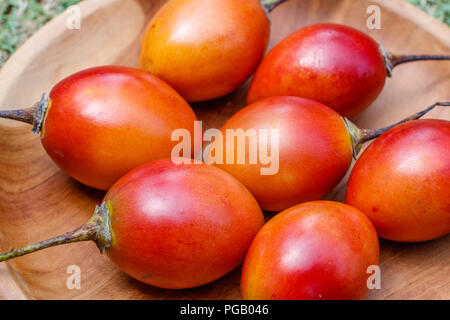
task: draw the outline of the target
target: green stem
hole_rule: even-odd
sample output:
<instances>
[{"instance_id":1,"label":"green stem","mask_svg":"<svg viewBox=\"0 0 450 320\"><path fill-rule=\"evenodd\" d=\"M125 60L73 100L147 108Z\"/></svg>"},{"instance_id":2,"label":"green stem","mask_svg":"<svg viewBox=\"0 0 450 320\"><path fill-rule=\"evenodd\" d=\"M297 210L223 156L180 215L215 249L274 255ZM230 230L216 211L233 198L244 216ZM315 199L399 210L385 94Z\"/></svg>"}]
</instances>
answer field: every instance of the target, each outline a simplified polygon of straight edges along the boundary
<instances>
[{"instance_id":1,"label":"green stem","mask_svg":"<svg viewBox=\"0 0 450 320\"><path fill-rule=\"evenodd\" d=\"M30 245L29 245L17 250L12 250L6 253L0 254L0 262L8 260L25 255L51 247L71 243L85 241L95 241L101 252L102 252L111 245L110 214L110 209L108 203L104 203L100 206L97 206L93 215L86 224L75 230L53 238Z\"/></svg>"},{"instance_id":2,"label":"green stem","mask_svg":"<svg viewBox=\"0 0 450 320\"><path fill-rule=\"evenodd\" d=\"M0 118L9 119L19 121L33 125L33 133L38 134L41 132L44 119L47 111L50 105L50 101L43 93L41 100L34 105L33 107L24 109L10 110L0 110Z\"/></svg>"},{"instance_id":3,"label":"green stem","mask_svg":"<svg viewBox=\"0 0 450 320\"><path fill-rule=\"evenodd\" d=\"M447 107L450 106L450 102L438 102L423 110L412 115L392 125L383 128L375 129L360 129L348 119L344 118L348 130L352 138L353 154L355 158L359 152L363 144L368 141L372 140L378 137L389 130L397 126L406 122L419 119L435 108L437 106L443 106Z\"/></svg>"},{"instance_id":4,"label":"green stem","mask_svg":"<svg viewBox=\"0 0 450 320\"><path fill-rule=\"evenodd\" d=\"M267 13L270 13L275 7L288 0L261 0L261 5L263 6Z\"/></svg>"},{"instance_id":5,"label":"green stem","mask_svg":"<svg viewBox=\"0 0 450 320\"><path fill-rule=\"evenodd\" d=\"M95 229L90 226L85 225L76 230L57 237L26 246L20 249L14 251L12 250L6 253L0 255L0 262L15 258L54 246L70 243L84 241L95 240Z\"/></svg>"}]
</instances>

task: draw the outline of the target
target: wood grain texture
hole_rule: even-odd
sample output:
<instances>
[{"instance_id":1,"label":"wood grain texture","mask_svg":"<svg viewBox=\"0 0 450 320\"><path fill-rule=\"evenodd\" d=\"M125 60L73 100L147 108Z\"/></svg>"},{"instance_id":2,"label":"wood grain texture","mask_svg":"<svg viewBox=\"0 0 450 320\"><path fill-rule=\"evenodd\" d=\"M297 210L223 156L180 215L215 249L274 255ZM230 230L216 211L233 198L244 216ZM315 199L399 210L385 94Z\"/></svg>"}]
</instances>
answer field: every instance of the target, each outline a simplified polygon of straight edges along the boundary
<instances>
[{"instance_id":1,"label":"wood grain texture","mask_svg":"<svg viewBox=\"0 0 450 320\"><path fill-rule=\"evenodd\" d=\"M165 1L161 0L86 0L80 4L82 15L81 30L67 30L65 24L68 14L63 14L50 22L21 47L0 72L0 107L6 109L12 107L28 107L38 100L42 92L48 92L56 82L78 70L98 65L115 64L135 66L137 61L140 35L148 20ZM38 138L32 134L29 126L6 120L0 120L0 250L4 251L48 238L75 228L86 221L104 194L83 186L71 179L52 162L43 149ZM0 298L11 299L239 299L239 269L211 284L191 290L162 290L139 283L126 275L108 261L107 257L100 255L94 243L78 243L50 249L0 264ZM403 0L368 1L364 0L290 0L271 13L272 29L271 47L287 35L300 27L317 22L335 22L348 24L368 33L390 50L399 53L425 53L448 54L450 49L450 29ZM369 293L368 299L450 299L450 236L432 241L414 244L403 244L386 241L381 242L382 289ZM354 121L362 127L380 127L398 120L435 102L450 100L450 62L419 62L397 67L393 78L388 80L384 91L372 106ZM206 128L221 126L228 118L245 105L246 84L241 89L221 99L192 105ZM366 9L371 3L381 6L382 30L366 30ZM82 273L81 290L69 290L66 286L68 265L79 265ZM345 192L346 177L327 199L343 200ZM450 110L441 108L430 113L428 117L450 119Z\"/></svg>"}]
</instances>

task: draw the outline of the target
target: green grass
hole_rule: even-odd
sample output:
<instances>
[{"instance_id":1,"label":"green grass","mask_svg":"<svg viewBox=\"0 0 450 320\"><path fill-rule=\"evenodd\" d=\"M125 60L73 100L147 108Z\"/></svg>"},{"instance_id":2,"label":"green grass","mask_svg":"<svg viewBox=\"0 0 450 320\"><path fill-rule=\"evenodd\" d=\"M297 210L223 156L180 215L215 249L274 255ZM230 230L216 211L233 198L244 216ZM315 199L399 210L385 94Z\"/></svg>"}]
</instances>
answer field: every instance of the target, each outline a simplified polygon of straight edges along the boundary
<instances>
[{"instance_id":1,"label":"green grass","mask_svg":"<svg viewBox=\"0 0 450 320\"><path fill-rule=\"evenodd\" d=\"M429 14L450 26L450 0L407 0L415 5L419 7Z\"/></svg>"},{"instance_id":2,"label":"green grass","mask_svg":"<svg viewBox=\"0 0 450 320\"><path fill-rule=\"evenodd\" d=\"M35 32L53 17L66 9L70 6L79 2L81 0L0 0L0 67L4 64L10 55L27 39Z\"/></svg>"},{"instance_id":3,"label":"green grass","mask_svg":"<svg viewBox=\"0 0 450 320\"><path fill-rule=\"evenodd\" d=\"M79 2L81 0L0 0L0 69L11 54L29 37L42 26L53 17L66 9L70 6ZM407 0L416 5L443 22L450 25L450 0Z\"/></svg>"}]
</instances>

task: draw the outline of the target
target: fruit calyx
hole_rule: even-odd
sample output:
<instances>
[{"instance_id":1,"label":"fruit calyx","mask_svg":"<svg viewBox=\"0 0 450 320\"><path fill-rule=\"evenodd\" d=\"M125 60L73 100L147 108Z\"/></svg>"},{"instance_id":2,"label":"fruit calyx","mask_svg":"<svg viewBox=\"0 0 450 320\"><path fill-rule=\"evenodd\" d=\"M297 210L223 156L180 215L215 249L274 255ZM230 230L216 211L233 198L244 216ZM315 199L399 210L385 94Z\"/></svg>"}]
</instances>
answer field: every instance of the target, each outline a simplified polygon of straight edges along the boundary
<instances>
[{"instance_id":1,"label":"fruit calyx","mask_svg":"<svg viewBox=\"0 0 450 320\"><path fill-rule=\"evenodd\" d=\"M379 50L382 55L384 59L387 75L388 77L392 77L393 69L397 66L404 63L417 61L430 60L450 60L450 55L407 55L395 54L386 50L380 43L379 45Z\"/></svg>"},{"instance_id":2,"label":"fruit calyx","mask_svg":"<svg viewBox=\"0 0 450 320\"><path fill-rule=\"evenodd\" d=\"M112 242L112 231L110 225L110 219L111 207L109 203L103 202L100 206L96 206L94 213L87 223L75 230L53 238L29 245L17 250L12 250L6 253L0 254L0 262L4 261L25 255L44 249L54 246L76 242L87 241L94 241L97 245L101 253L106 249L110 247Z\"/></svg>"},{"instance_id":3,"label":"fruit calyx","mask_svg":"<svg viewBox=\"0 0 450 320\"><path fill-rule=\"evenodd\" d=\"M419 119L429 112L437 106L443 106L447 107L450 106L450 102L438 102L423 110L412 115L392 125L385 127L377 129L362 129L358 128L355 124L348 119L344 117L343 119L344 121L351 139L353 156L356 160L356 158L361 149L363 144L368 141L372 140L382 135L382 134L395 127L406 122Z\"/></svg>"},{"instance_id":4,"label":"fruit calyx","mask_svg":"<svg viewBox=\"0 0 450 320\"><path fill-rule=\"evenodd\" d=\"M36 134L40 134L42 129L46 114L51 104L51 100L49 99L45 93L42 96L40 101L36 103L33 107L24 109L12 110L0 110L0 118L10 119L19 121L27 123L33 126L32 132Z\"/></svg>"},{"instance_id":5,"label":"fruit calyx","mask_svg":"<svg viewBox=\"0 0 450 320\"><path fill-rule=\"evenodd\" d=\"M93 216L89 220L86 225L92 225L95 229L95 239L91 239L95 242L101 253L111 246L112 242L112 230L110 222L111 222L111 211L112 211L110 202L103 202L100 206L96 206Z\"/></svg>"}]
</instances>

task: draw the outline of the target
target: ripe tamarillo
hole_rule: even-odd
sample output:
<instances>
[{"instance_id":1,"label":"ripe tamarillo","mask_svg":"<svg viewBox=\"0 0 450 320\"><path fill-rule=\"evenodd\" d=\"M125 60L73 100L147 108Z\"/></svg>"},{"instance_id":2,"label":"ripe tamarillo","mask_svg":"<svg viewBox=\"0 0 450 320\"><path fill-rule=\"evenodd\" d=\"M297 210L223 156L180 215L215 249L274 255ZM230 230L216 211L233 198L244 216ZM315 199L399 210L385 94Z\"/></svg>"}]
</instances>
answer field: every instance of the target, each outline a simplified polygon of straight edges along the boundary
<instances>
[{"instance_id":1,"label":"ripe tamarillo","mask_svg":"<svg viewBox=\"0 0 450 320\"><path fill-rule=\"evenodd\" d=\"M42 100L30 109L5 111L0 109L0 117L13 119L32 124L34 132L40 134L42 144L49 155L58 166L79 182L98 189L107 190L124 174L140 165L153 160L169 157L174 144L171 140L172 131L182 127L193 133L194 123L197 119L192 109L182 97L168 85L156 77L137 69L119 66L102 66L81 71L66 78L54 86L48 97L43 96Z\"/></svg>"},{"instance_id":2,"label":"ripe tamarillo","mask_svg":"<svg viewBox=\"0 0 450 320\"><path fill-rule=\"evenodd\" d=\"M274 47L264 58L256 71L248 93L247 100L249 104L267 97L278 96L296 96L315 100L328 106L344 116L350 118L356 116L369 106L378 96L382 90L387 76L391 77L393 68L403 63L420 60L450 60L450 55L399 55L388 52L379 44L366 34L349 26L327 23L319 23L302 28L290 35Z\"/></svg>"},{"instance_id":3,"label":"ripe tamarillo","mask_svg":"<svg viewBox=\"0 0 450 320\"><path fill-rule=\"evenodd\" d=\"M258 233L251 245L245 260L242 273L241 288L243 298L252 300L283 299L305 300L360 299L364 298L368 292L367 281L369 276L367 271L370 266L378 264L379 254L379 244L375 229L368 218L357 209L341 203L328 201L314 201L297 205L282 212L270 220Z\"/></svg>"},{"instance_id":4,"label":"ripe tamarillo","mask_svg":"<svg viewBox=\"0 0 450 320\"><path fill-rule=\"evenodd\" d=\"M204 164L188 165L182 164L176 165L169 159L162 159L142 166L130 172L114 184L88 223L76 230L55 238L0 255L0 262L56 245L82 241L93 241L124 271L135 279L157 287L177 289L196 287L218 279L239 265L243 260L251 241L264 223L264 217L256 201L246 188L229 174L217 168Z\"/></svg>"},{"instance_id":5,"label":"ripe tamarillo","mask_svg":"<svg viewBox=\"0 0 450 320\"><path fill-rule=\"evenodd\" d=\"M431 240L450 233L450 120L424 119L403 124L386 132L367 148L357 161L349 179L346 196L346 202L364 212L372 221L381 237L395 241L410 242Z\"/></svg>"},{"instance_id":6,"label":"ripe tamarillo","mask_svg":"<svg viewBox=\"0 0 450 320\"><path fill-rule=\"evenodd\" d=\"M141 68L159 77L168 83L189 101L202 101L217 98L230 93L244 83L253 72L262 58L268 45L270 34L270 24L267 14L277 5L286 0L170 0L160 9L149 23L141 41L140 62Z\"/></svg>"}]
</instances>

